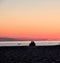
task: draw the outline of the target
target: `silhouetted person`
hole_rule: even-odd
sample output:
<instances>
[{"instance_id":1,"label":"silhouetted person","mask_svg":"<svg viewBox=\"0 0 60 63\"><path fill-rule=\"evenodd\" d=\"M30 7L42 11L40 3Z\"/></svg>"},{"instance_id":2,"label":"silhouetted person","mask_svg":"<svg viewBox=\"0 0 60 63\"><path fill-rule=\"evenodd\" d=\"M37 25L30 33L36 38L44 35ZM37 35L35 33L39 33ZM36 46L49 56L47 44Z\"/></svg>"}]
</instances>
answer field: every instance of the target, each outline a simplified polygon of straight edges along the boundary
<instances>
[{"instance_id":1,"label":"silhouetted person","mask_svg":"<svg viewBox=\"0 0 60 63\"><path fill-rule=\"evenodd\" d=\"M35 45L34 41L30 41L32 42L28 45L31 46L35 46Z\"/></svg>"}]
</instances>

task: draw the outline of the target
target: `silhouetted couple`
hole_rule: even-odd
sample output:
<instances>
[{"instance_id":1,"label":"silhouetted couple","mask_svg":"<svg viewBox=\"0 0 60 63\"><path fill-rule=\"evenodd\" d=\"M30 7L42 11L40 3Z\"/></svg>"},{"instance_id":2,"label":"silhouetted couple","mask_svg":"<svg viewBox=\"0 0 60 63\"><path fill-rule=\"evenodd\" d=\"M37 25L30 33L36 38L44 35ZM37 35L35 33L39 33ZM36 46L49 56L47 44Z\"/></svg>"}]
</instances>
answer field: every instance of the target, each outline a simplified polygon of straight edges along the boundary
<instances>
[{"instance_id":1,"label":"silhouetted couple","mask_svg":"<svg viewBox=\"0 0 60 63\"><path fill-rule=\"evenodd\" d=\"M32 42L28 45L31 46L35 46L35 42L34 41L30 41Z\"/></svg>"}]
</instances>

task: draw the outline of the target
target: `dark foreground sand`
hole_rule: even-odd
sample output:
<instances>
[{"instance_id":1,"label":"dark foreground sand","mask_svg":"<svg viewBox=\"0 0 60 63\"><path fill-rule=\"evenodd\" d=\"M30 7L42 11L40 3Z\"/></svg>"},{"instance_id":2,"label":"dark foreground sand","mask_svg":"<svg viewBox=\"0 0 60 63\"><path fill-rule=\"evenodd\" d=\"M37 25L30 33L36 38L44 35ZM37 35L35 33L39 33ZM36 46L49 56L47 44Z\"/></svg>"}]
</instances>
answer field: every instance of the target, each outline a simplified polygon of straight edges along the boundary
<instances>
[{"instance_id":1,"label":"dark foreground sand","mask_svg":"<svg viewBox=\"0 0 60 63\"><path fill-rule=\"evenodd\" d=\"M40 46L42 47L36 46L29 46L31 47L26 46L22 46L18 47L20 46L17 46L13 47L0 47L0 63L58 63L59 62L60 63L60 46Z\"/></svg>"}]
</instances>

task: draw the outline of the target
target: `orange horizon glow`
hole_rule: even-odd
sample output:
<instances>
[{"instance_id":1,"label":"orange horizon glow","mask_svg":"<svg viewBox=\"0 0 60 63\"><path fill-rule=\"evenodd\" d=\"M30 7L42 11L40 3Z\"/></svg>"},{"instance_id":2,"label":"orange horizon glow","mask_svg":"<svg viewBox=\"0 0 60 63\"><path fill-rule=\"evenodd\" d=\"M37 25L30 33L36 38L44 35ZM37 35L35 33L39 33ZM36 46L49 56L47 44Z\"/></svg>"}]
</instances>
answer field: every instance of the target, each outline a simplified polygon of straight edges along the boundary
<instances>
[{"instance_id":1,"label":"orange horizon glow","mask_svg":"<svg viewBox=\"0 0 60 63\"><path fill-rule=\"evenodd\" d=\"M58 1L51 0L47 1L48 0L42 0L44 1L40 0L29 0L31 1L25 0L27 1L23 0L17 0L19 1L15 0L17 1L11 0L6 0L6 2L4 2L4 0L0 2L1 3L0 6L0 37L6 37L21 38L26 38L39 39L43 38L52 39L60 39L60 3L59 3L60 1L56 0Z\"/></svg>"}]
</instances>

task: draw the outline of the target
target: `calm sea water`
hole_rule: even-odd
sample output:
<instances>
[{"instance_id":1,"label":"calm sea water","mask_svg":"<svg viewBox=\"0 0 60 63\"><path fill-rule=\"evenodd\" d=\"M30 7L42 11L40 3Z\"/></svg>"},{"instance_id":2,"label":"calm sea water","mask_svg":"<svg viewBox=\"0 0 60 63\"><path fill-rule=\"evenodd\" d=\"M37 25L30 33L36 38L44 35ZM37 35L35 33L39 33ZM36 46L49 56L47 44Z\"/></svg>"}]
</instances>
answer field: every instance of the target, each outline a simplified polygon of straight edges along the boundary
<instances>
[{"instance_id":1,"label":"calm sea water","mask_svg":"<svg viewBox=\"0 0 60 63\"><path fill-rule=\"evenodd\" d=\"M1 43L0 41L0 46L29 46L29 43L32 41L2 41ZM60 41L35 41L36 46L47 46L50 45L48 46L55 45L60 45Z\"/></svg>"}]
</instances>

